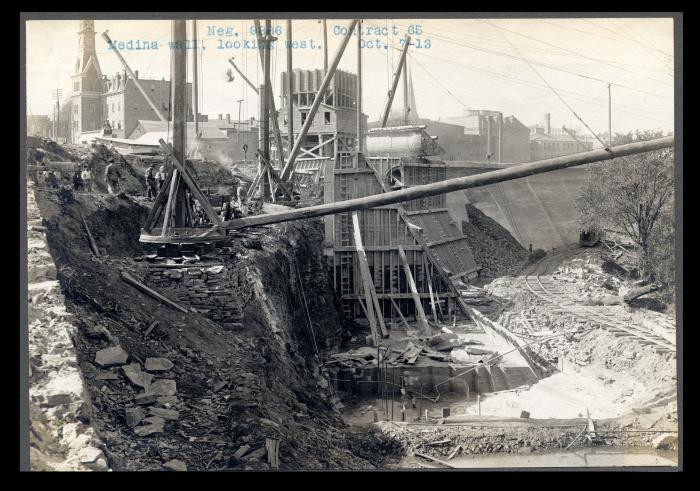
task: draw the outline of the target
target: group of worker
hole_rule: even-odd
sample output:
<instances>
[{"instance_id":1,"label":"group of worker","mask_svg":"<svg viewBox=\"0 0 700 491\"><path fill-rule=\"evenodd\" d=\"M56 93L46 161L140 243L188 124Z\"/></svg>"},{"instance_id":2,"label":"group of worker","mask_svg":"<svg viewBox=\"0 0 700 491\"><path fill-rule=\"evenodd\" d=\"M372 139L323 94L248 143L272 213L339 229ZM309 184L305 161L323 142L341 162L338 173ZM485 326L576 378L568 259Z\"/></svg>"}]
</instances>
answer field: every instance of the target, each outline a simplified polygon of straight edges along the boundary
<instances>
[{"instance_id":1,"label":"group of worker","mask_svg":"<svg viewBox=\"0 0 700 491\"><path fill-rule=\"evenodd\" d=\"M165 166L161 165L158 170L154 172L155 168L154 164L150 164L145 172L145 176L147 192L147 197L150 198L155 199L163 184L165 180Z\"/></svg>"},{"instance_id":2,"label":"group of worker","mask_svg":"<svg viewBox=\"0 0 700 491\"><path fill-rule=\"evenodd\" d=\"M68 181L68 176L63 176L63 186L68 188L72 186L73 190L80 191L84 190L88 192L92 191L93 176L91 170L86 165L81 169L76 169L72 176L72 181ZM43 185L49 188L58 189L61 185L59 178L55 170L46 170L41 172L41 180Z\"/></svg>"}]
</instances>

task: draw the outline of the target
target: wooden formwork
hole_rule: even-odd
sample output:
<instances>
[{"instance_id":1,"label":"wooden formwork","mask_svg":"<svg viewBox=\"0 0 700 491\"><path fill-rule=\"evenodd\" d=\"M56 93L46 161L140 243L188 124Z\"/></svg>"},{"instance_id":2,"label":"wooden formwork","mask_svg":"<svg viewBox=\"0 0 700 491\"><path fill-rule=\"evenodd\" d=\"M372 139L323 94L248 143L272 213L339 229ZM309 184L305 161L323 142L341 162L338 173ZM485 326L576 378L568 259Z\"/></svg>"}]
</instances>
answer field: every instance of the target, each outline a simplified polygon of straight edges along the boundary
<instances>
[{"instance_id":1,"label":"wooden formwork","mask_svg":"<svg viewBox=\"0 0 700 491\"><path fill-rule=\"evenodd\" d=\"M403 247L424 311L431 311L431 289L440 310L447 316L456 308L456 297L445 279L462 267L465 274L475 272L476 266L458 228L441 223L449 220L444 195L409 202L399 205L391 205L357 212L365 254L383 317L388 318L400 317L392 303L396 303L404 316L415 316L415 305L399 255L399 246ZM409 186L446 179L445 164L386 157L371 158L366 163L354 157L351 168L346 158L336 162L332 180L332 197L335 202L380 193L393 183L392 175L397 175L402 186ZM340 296L344 313L351 318L362 317L364 312L359 302L364 298L361 275L353 237L351 213L341 213L328 218L333 224L325 230L332 235L332 265L336 290ZM430 252L443 270L441 275L430 260L424 246L416 240L415 231L409 230L409 223L423 222L427 241L440 237L433 245L437 249ZM467 255L461 260L457 258L463 251ZM422 215L430 217L421 221Z\"/></svg>"}]
</instances>

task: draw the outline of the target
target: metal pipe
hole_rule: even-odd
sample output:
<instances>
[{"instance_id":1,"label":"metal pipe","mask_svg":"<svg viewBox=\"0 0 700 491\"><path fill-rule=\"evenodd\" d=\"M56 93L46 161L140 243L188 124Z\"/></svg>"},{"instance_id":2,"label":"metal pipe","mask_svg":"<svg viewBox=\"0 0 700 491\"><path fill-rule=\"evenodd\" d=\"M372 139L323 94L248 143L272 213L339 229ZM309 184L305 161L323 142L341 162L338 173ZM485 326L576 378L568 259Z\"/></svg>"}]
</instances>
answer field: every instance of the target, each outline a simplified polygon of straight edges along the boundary
<instances>
[{"instance_id":1,"label":"metal pipe","mask_svg":"<svg viewBox=\"0 0 700 491\"><path fill-rule=\"evenodd\" d=\"M140 83L134 73L113 43L106 31L102 35L103 38L113 50L120 61L122 65L134 82L136 86L161 121L167 121L167 119L160 111L149 95Z\"/></svg>"},{"instance_id":2,"label":"metal pipe","mask_svg":"<svg viewBox=\"0 0 700 491\"><path fill-rule=\"evenodd\" d=\"M390 192L283 212L279 213L253 216L224 222L221 227L229 229L271 224L300 219L310 218L375 207L482 186L580 165L672 147L674 142L674 136L669 136L652 140L621 145L607 149L601 149L516 165L494 171L421 185Z\"/></svg>"},{"instance_id":3,"label":"metal pipe","mask_svg":"<svg viewBox=\"0 0 700 491\"><path fill-rule=\"evenodd\" d=\"M282 180L286 181L289 177L293 168L295 160L305 139L307 133L313 122L314 118L322 100L326 90L333 76L346 47L352 35L352 33L359 20L353 19L347 27L347 32L336 53L333 62L326 73L315 97L306 119L291 151L289 155L281 176Z\"/></svg>"},{"instance_id":4,"label":"metal pipe","mask_svg":"<svg viewBox=\"0 0 700 491\"><path fill-rule=\"evenodd\" d=\"M388 97L387 103L383 112L381 127L385 127L387 121L394 97L395 93L403 67L405 63L406 56L408 47L409 47L411 37L407 35L405 39L405 43L402 51L396 73L394 75L394 79Z\"/></svg>"}]
</instances>

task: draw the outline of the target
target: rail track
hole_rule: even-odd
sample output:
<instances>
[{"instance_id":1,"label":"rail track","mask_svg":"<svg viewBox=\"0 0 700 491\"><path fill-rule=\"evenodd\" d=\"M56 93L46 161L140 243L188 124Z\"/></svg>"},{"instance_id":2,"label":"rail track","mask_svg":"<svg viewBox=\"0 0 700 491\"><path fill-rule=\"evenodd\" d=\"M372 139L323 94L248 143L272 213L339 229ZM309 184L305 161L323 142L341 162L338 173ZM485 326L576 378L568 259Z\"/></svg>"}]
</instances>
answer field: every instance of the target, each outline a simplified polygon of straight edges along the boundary
<instances>
[{"instance_id":1,"label":"rail track","mask_svg":"<svg viewBox=\"0 0 700 491\"><path fill-rule=\"evenodd\" d=\"M641 344L652 346L659 353L676 353L675 340L664 337L642 326L630 324L629 320L617 314L603 311L604 308L596 308L576 303L577 299L571 294L565 291L550 278L543 278L541 274L524 276L525 284L532 293L547 302L556 306L555 311L571 315L578 320L594 324L606 329L617 336L632 337Z\"/></svg>"}]
</instances>

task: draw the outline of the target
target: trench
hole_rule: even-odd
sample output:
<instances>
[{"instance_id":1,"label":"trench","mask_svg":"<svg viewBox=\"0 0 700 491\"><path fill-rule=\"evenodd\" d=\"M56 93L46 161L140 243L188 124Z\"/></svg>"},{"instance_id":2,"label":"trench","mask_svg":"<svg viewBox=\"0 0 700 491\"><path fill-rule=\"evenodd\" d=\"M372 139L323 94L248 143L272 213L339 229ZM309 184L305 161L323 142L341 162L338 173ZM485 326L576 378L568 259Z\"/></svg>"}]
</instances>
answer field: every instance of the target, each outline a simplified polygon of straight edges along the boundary
<instances>
[{"instance_id":1,"label":"trench","mask_svg":"<svg viewBox=\"0 0 700 491\"><path fill-rule=\"evenodd\" d=\"M535 451L561 451L580 432L581 420L562 428L561 421L549 422L551 426L472 421L480 415L484 394L506 392L531 383L532 364L515 356L499 370L477 369L478 356L441 364L422 357L415 365L397 364L380 367L369 357L357 367L344 367L327 363L336 355L363 348L367 328L343 318L322 253L323 224L317 219L238 231L226 244L214 244L190 264L172 262L193 252L144 249L137 240L150 204L140 198L82 193L60 193L36 188L35 195L67 311L75 318L76 333L73 340L85 391L82 419L94 429L110 468L117 470L159 470L176 460L190 470L270 470L270 441L278 441L279 469L384 469L416 466L406 457L419 450L445 459L459 446L456 463L467 468L464 455L517 454ZM479 216L466 230L477 240L503 244L503 233ZM492 343L502 352L513 346L505 339L475 332L472 321L449 326L456 332ZM153 299L122 280L125 272L179 305L184 312ZM524 258L518 249L502 264L489 264L492 275L515 271ZM99 352L118 346L128 355L126 361L110 365L98 363ZM405 330L398 321L391 325L389 346L400 346L416 323L411 319ZM168 389L144 405L140 399L154 383ZM149 372L148 359L166 359L172 367ZM463 416L471 422L461 430L445 423L446 418ZM94 255L86 238L85 223L95 238L100 255ZM630 438L611 439L612 449L630 444ZM617 431L622 424L612 421L605 427Z\"/></svg>"}]
</instances>

